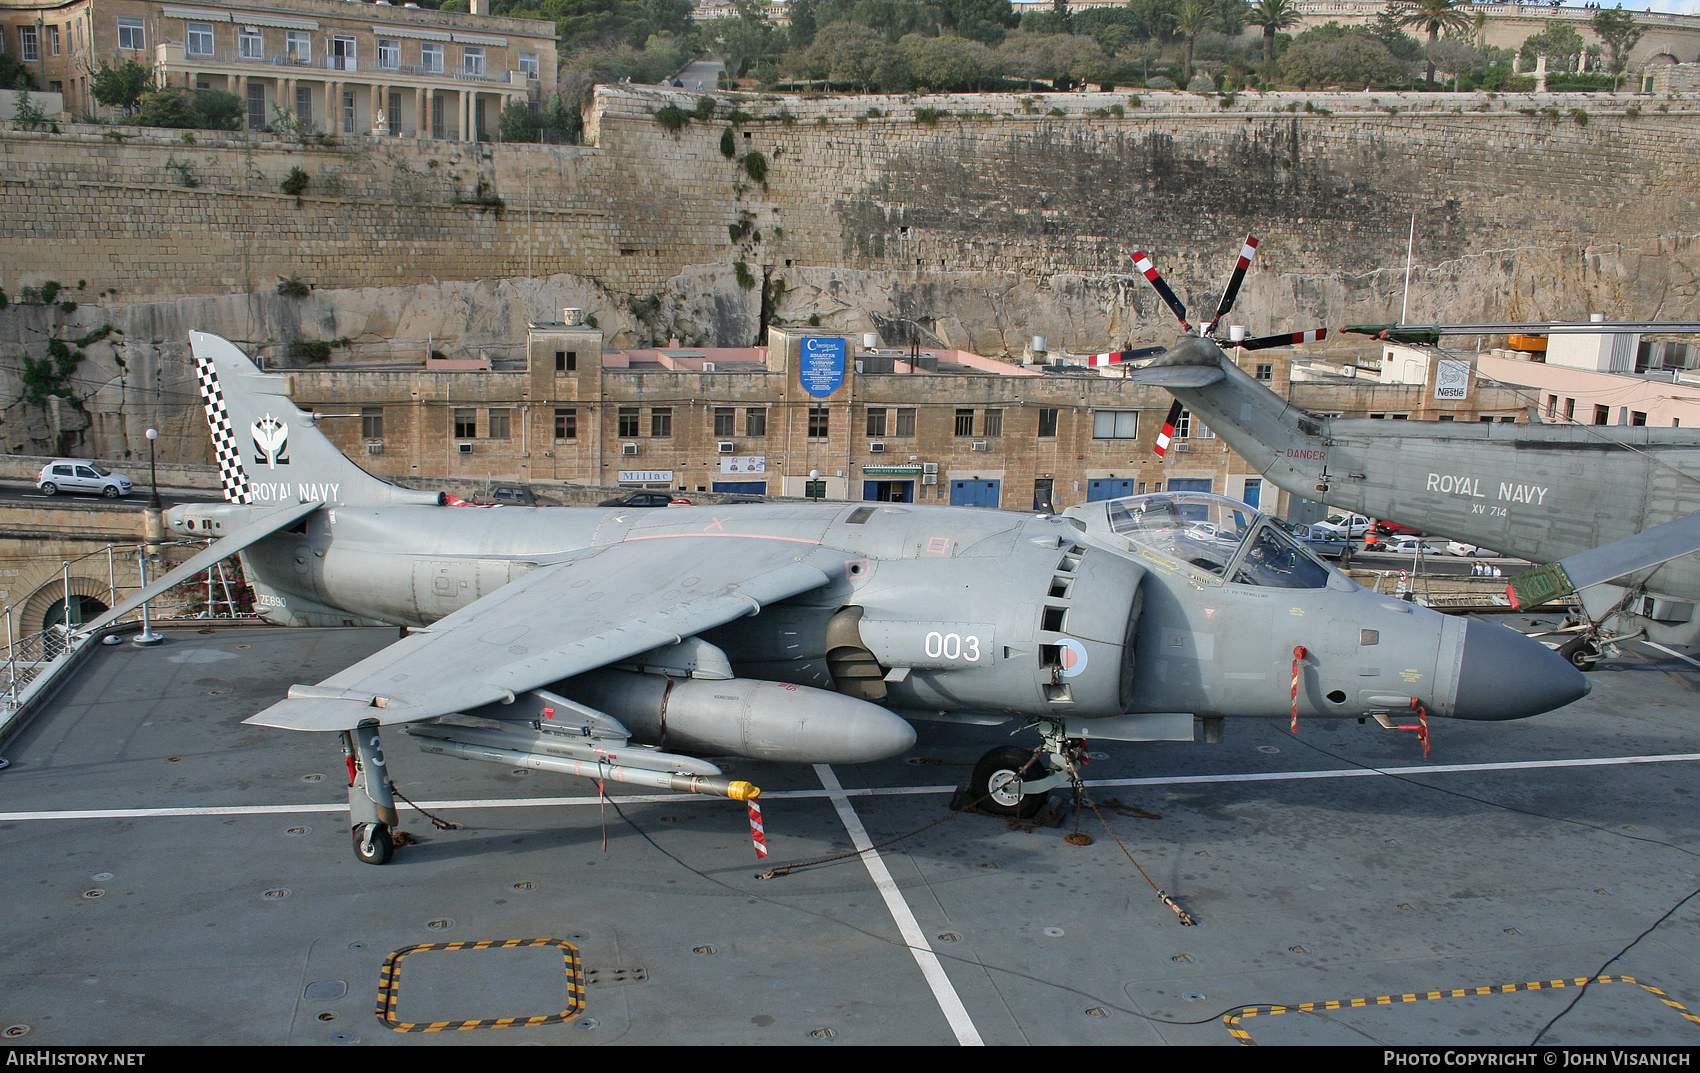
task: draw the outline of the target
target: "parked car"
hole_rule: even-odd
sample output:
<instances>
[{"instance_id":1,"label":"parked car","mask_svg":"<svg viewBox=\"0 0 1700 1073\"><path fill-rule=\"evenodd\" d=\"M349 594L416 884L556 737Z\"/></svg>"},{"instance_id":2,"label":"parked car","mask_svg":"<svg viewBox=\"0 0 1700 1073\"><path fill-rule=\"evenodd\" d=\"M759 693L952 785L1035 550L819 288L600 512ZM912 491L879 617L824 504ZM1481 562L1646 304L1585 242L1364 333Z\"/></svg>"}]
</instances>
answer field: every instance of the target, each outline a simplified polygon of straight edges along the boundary
<instances>
[{"instance_id":1,"label":"parked car","mask_svg":"<svg viewBox=\"0 0 1700 1073\"><path fill-rule=\"evenodd\" d=\"M1424 554L1437 555L1446 553L1448 547L1436 539L1419 537L1407 534L1402 534L1383 539L1377 543L1378 550L1395 554L1414 555L1420 551Z\"/></svg>"},{"instance_id":2,"label":"parked car","mask_svg":"<svg viewBox=\"0 0 1700 1073\"><path fill-rule=\"evenodd\" d=\"M1317 523L1311 528L1342 538L1353 539L1362 537L1370 530L1370 520L1364 515L1352 513L1337 513L1327 517L1323 522Z\"/></svg>"},{"instance_id":3,"label":"parked car","mask_svg":"<svg viewBox=\"0 0 1700 1073\"><path fill-rule=\"evenodd\" d=\"M1448 541L1444 547L1448 554L1464 557L1490 558L1500 556L1499 552L1487 549L1471 544L1455 541Z\"/></svg>"},{"instance_id":4,"label":"parked car","mask_svg":"<svg viewBox=\"0 0 1700 1073\"><path fill-rule=\"evenodd\" d=\"M598 505L606 507L665 507L675 505L690 505L690 500L673 496L667 492L636 492L623 496L603 501Z\"/></svg>"},{"instance_id":5,"label":"parked car","mask_svg":"<svg viewBox=\"0 0 1700 1073\"><path fill-rule=\"evenodd\" d=\"M493 485L486 493L475 496L474 503L478 505L507 505L532 507L539 506L563 506L562 501L554 498L535 494L528 485L522 484Z\"/></svg>"},{"instance_id":6,"label":"parked car","mask_svg":"<svg viewBox=\"0 0 1700 1073\"><path fill-rule=\"evenodd\" d=\"M129 477L84 460L58 459L45 465L38 476L38 488L44 494L51 496L61 491L99 494L109 499L129 495L133 486Z\"/></svg>"},{"instance_id":7,"label":"parked car","mask_svg":"<svg viewBox=\"0 0 1700 1073\"><path fill-rule=\"evenodd\" d=\"M1314 554L1319 557L1337 560L1343 564L1349 561L1352 545L1352 541L1337 536L1330 532L1320 531L1314 526L1297 525L1276 519L1272 519L1276 525L1296 539Z\"/></svg>"},{"instance_id":8,"label":"parked car","mask_svg":"<svg viewBox=\"0 0 1700 1073\"><path fill-rule=\"evenodd\" d=\"M1380 535L1390 536L1402 534L1416 536L1424 535L1421 530L1390 521L1382 520L1376 520L1371 522L1371 530Z\"/></svg>"}]
</instances>

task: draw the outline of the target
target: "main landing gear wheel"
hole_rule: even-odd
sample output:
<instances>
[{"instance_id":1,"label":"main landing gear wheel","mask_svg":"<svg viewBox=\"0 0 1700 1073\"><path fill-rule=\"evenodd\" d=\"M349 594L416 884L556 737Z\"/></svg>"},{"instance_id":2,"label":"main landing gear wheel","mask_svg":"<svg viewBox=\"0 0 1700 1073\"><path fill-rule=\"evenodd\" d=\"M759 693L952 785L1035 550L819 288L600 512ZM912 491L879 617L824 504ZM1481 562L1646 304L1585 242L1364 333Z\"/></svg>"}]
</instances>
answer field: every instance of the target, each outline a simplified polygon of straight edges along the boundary
<instances>
[{"instance_id":1,"label":"main landing gear wheel","mask_svg":"<svg viewBox=\"0 0 1700 1073\"><path fill-rule=\"evenodd\" d=\"M1567 642L1557 649L1557 653L1568 661L1580 671L1591 671L1600 657L1600 653L1587 637L1577 637Z\"/></svg>"},{"instance_id":2,"label":"main landing gear wheel","mask_svg":"<svg viewBox=\"0 0 1700 1073\"><path fill-rule=\"evenodd\" d=\"M382 823L355 825L352 830L355 855L362 862L375 865L381 865L387 863L393 855L394 844L388 827Z\"/></svg>"},{"instance_id":3,"label":"main landing gear wheel","mask_svg":"<svg viewBox=\"0 0 1700 1073\"><path fill-rule=\"evenodd\" d=\"M1021 783L1041 780L1046 774L1044 767L1034 757L1032 751L1012 746L1000 746L989 751L976 763L969 788L969 796L974 808L996 815L1021 819L1031 818L1043 808L1048 798L1049 791L1023 794Z\"/></svg>"}]
</instances>

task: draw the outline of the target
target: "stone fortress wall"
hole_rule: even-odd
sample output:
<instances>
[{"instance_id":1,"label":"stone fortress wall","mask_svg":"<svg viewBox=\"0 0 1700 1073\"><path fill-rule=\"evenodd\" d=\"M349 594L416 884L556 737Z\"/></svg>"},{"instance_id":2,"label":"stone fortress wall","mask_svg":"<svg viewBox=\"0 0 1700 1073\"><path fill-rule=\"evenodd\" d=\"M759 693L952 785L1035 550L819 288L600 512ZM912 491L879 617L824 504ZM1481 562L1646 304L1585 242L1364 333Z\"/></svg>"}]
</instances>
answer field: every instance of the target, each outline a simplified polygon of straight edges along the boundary
<instances>
[{"instance_id":1,"label":"stone fortress wall","mask_svg":"<svg viewBox=\"0 0 1700 1073\"><path fill-rule=\"evenodd\" d=\"M0 131L0 286L16 301L22 286L57 279L79 309L16 306L0 312L0 392L16 400L21 357L112 323L120 332L92 346L76 377L83 413L7 411L5 450L53 453L61 432L93 426L84 448L120 458L148 424L180 423L159 408L194 405L184 342L189 328L220 332L285 365L290 341L337 341L336 361L420 360L428 347L459 357L520 347L526 321L554 319L565 304L596 315L611 349L676 335L692 343L745 346L758 338L763 270L784 280L777 316L858 332L904 317L953 347L1018 357L1034 333L1077 352L1172 339L1175 323L1131 270L1130 251L1148 250L1197 316L1207 317L1245 233L1264 240L1234 318L1258 332L1398 318L1404 281L1404 244L1416 216L1410 319L1582 318L1589 310L1634 318L1700 318L1700 191L1690 177L1700 140L1696 96L1248 93L1231 98L1174 93L985 95L803 99L744 95L731 161L720 152L727 114L668 134L652 114L670 102L693 110L696 93L604 86L586 127L594 145L561 147L352 138L325 148L270 138L72 126L59 133ZM317 289L304 299L277 294L279 277L297 277ZM278 188L297 165L313 177L299 199ZM753 150L768 162L763 184L740 161Z\"/></svg>"}]
</instances>

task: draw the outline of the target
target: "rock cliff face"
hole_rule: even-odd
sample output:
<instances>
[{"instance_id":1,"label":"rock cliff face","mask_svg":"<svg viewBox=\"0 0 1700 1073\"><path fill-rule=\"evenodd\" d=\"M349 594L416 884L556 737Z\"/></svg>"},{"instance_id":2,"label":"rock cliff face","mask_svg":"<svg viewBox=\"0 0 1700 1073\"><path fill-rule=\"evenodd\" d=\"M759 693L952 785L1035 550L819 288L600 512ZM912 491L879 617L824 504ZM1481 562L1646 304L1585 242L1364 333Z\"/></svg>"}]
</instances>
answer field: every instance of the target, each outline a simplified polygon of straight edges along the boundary
<instances>
[{"instance_id":1,"label":"rock cliff face","mask_svg":"<svg viewBox=\"0 0 1700 1073\"><path fill-rule=\"evenodd\" d=\"M0 224L0 282L15 304L0 312L0 439L9 453L145 454L142 429L184 430L180 459L203 452L185 334L192 328L227 335L279 368L327 356L335 363L420 361L430 349L457 356L519 357L527 320L554 320L564 305L592 314L614 347L663 342L742 346L759 340L765 279L771 317L927 339L992 355L1020 356L1035 333L1076 352L1170 341L1177 327L1126 258L1146 249L1195 314L1207 320L1244 234L1264 239L1232 320L1255 333L1397 318L1404 297L1406 236L1417 221L1408 315L1412 321L1583 317L1700 318L1700 192L1690 176L1700 143L1695 100L1598 96L1244 95L1230 102L1187 94L996 97L743 99L740 120L697 121L670 135L652 119L667 94L610 87L600 92L587 147L487 146L356 138L331 148L209 137L193 148L149 132L116 142L87 127L63 135L0 132L0 170L9 202ZM21 289L52 278L78 306L16 305ZM277 184L296 165L315 176L304 198L281 194ZM46 366L50 338L85 356L61 374ZM303 298L277 293L288 277L313 286ZM760 181L745 158L754 152L767 163ZM735 156L720 152L730 125Z\"/></svg>"}]
</instances>

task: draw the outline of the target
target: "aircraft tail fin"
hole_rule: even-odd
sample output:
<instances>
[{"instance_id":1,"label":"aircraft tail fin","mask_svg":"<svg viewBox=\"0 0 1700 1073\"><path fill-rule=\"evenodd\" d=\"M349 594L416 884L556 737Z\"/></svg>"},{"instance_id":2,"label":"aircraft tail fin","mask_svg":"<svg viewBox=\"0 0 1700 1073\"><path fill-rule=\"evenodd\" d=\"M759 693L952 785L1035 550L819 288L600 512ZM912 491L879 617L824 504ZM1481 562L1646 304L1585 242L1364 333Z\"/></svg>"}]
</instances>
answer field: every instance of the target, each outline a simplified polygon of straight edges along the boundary
<instances>
[{"instance_id":1,"label":"aircraft tail fin","mask_svg":"<svg viewBox=\"0 0 1700 1073\"><path fill-rule=\"evenodd\" d=\"M1300 409L1239 368L1212 338L1188 335L1153 362L1129 376L1136 382L1165 387L1195 416L1276 485L1307 497L1320 498L1318 486L1329 484L1324 422Z\"/></svg>"},{"instance_id":2,"label":"aircraft tail fin","mask_svg":"<svg viewBox=\"0 0 1700 1073\"><path fill-rule=\"evenodd\" d=\"M316 416L299 408L289 397L289 378L264 373L229 340L206 333L190 332L190 342L225 500L233 503L250 504L323 502L328 505L380 505L439 502L439 493L398 488L358 468L315 425Z\"/></svg>"}]
</instances>

